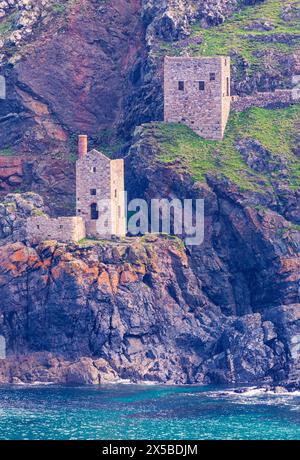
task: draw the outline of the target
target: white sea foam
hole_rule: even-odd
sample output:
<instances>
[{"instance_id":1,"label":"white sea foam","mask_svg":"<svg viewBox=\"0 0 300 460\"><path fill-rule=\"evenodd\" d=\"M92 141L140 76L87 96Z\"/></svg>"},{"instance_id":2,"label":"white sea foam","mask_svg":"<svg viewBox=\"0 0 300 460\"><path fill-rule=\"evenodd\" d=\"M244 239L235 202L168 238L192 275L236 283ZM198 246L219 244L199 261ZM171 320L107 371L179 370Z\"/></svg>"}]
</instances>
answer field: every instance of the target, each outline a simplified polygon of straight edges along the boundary
<instances>
[{"instance_id":1,"label":"white sea foam","mask_svg":"<svg viewBox=\"0 0 300 460\"><path fill-rule=\"evenodd\" d=\"M29 385L34 386L46 386L55 385L55 383L51 382L44 382L36 381L34 382L33 382Z\"/></svg>"},{"instance_id":2,"label":"white sea foam","mask_svg":"<svg viewBox=\"0 0 300 460\"><path fill-rule=\"evenodd\" d=\"M286 390L280 391L276 391L268 389L261 387L263 388L250 388L240 393L234 391L230 392L229 391L230 395L234 394L238 396L251 396L269 395L278 396L290 396L294 397L296 396L300 396L300 391L296 391L290 392Z\"/></svg>"},{"instance_id":3,"label":"white sea foam","mask_svg":"<svg viewBox=\"0 0 300 460\"><path fill-rule=\"evenodd\" d=\"M262 387L246 387L244 388L228 390L210 391L204 393L210 396L219 398L222 397L227 397L241 399L245 399L255 397L265 396L278 397L295 397L300 396L300 391L293 391L289 392L286 390L280 391L276 391Z\"/></svg>"},{"instance_id":4,"label":"white sea foam","mask_svg":"<svg viewBox=\"0 0 300 460\"><path fill-rule=\"evenodd\" d=\"M38 381L27 383L20 381L13 383L12 386L32 387L33 386L48 386L55 385L55 383L51 382L42 382Z\"/></svg>"}]
</instances>

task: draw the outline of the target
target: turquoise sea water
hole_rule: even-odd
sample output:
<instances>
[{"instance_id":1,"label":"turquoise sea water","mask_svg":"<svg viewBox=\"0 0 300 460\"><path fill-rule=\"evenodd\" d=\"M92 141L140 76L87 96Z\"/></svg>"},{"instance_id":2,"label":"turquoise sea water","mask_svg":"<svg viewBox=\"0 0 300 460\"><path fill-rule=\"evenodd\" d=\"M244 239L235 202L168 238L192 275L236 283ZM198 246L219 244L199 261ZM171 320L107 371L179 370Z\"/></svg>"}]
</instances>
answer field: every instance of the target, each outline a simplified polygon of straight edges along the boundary
<instances>
[{"instance_id":1,"label":"turquoise sea water","mask_svg":"<svg viewBox=\"0 0 300 460\"><path fill-rule=\"evenodd\" d=\"M236 394L228 388L202 387L175 387L120 385L115 386L70 388L52 386L16 387L0 387L0 439L20 440L59 439L113 439L168 439L173 440L194 439L300 439L300 395L266 394L259 390L249 389L245 394Z\"/></svg>"}]
</instances>

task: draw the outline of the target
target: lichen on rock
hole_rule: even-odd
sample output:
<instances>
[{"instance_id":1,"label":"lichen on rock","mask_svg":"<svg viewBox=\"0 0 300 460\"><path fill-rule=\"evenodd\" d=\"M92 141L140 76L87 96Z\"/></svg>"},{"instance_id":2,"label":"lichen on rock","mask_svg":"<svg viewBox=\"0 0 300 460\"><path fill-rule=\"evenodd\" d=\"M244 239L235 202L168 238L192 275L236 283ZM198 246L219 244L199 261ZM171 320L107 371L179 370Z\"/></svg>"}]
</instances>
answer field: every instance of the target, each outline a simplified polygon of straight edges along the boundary
<instances>
[{"instance_id":1,"label":"lichen on rock","mask_svg":"<svg viewBox=\"0 0 300 460\"><path fill-rule=\"evenodd\" d=\"M19 194L15 193L7 194L0 203L0 246L13 241L21 241L26 239L26 218L33 216L44 215L44 202L40 196L32 192L26 192L28 193Z\"/></svg>"}]
</instances>

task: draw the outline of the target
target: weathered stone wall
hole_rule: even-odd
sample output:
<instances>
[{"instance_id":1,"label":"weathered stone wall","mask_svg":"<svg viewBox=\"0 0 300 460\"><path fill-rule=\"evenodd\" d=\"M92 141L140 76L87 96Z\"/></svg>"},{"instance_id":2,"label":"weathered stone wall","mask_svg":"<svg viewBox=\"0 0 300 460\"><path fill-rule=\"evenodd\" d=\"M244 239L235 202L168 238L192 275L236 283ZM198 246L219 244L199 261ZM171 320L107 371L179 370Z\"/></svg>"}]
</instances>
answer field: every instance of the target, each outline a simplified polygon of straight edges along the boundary
<instances>
[{"instance_id":1,"label":"weathered stone wall","mask_svg":"<svg viewBox=\"0 0 300 460\"><path fill-rule=\"evenodd\" d=\"M98 205L99 200L110 199L111 197L110 182L110 160L98 151L92 149L85 158L78 160L76 166L76 191L77 215L82 217L86 223L86 228L87 236L92 238L99 236L97 230L97 221L91 218L91 205L94 204ZM109 217L107 224L107 235L111 234L110 230L111 226L111 218ZM96 195L92 195L92 190L96 190Z\"/></svg>"},{"instance_id":2,"label":"weathered stone wall","mask_svg":"<svg viewBox=\"0 0 300 460\"><path fill-rule=\"evenodd\" d=\"M252 107L272 107L290 105L295 103L300 102L300 90L294 89L287 89L279 90L279 89L272 92L266 92L256 93L252 95L248 96L241 97L237 96L233 96L231 104L232 108L237 111L244 111Z\"/></svg>"},{"instance_id":3,"label":"weathered stone wall","mask_svg":"<svg viewBox=\"0 0 300 460\"><path fill-rule=\"evenodd\" d=\"M86 237L85 222L81 217L68 217L50 218L46 216L41 216L37 217L31 217L27 219L26 227L27 239L35 244L46 240L56 240L62 242L69 242L71 241L78 242Z\"/></svg>"},{"instance_id":4,"label":"weathered stone wall","mask_svg":"<svg viewBox=\"0 0 300 460\"><path fill-rule=\"evenodd\" d=\"M121 196L124 191L124 164L123 160L111 160L101 153L95 150L91 150L84 158L77 161L76 174L76 189L77 215L82 217L86 223L87 236L92 237L109 238L113 235L124 236L125 215L124 202L122 206ZM92 219L91 212L91 206L96 203L99 214L98 220ZM108 210L105 206L105 203L101 205L100 200L110 200L108 204Z\"/></svg>"},{"instance_id":5,"label":"weathered stone wall","mask_svg":"<svg viewBox=\"0 0 300 460\"><path fill-rule=\"evenodd\" d=\"M166 122L184 123L201 136L207 139L218 140L222 140L230 109L230 58L220 56L215 57L192 58L188 57L166 57L164 71L164 118ZM183 82L184 86L183 90L179 90L179 82ZM200 90L199 82L204 82L204 90Z\"/></svg>"},{"instance_id":6,"label":"weathered stone wall","mask_svg":"<svg viewBox=\"0 0 300 460\"><path fill-rule=\"evenodd\" d=\"M126 236L126 220L125 199L124 192L125 188L124 173L124 160L119 159L111 161L111 186L112 208L112 234L119 236Z\"/></svg>"},{"instance_id":7,"label":"weathered stone wall","mask_svg":"<svg viewBox=\"0 0 300 460\"><path fill-rule=\"evenodd\" d=\"M221 64L222 68L222 91L221 100L222 108L221 112L222 118L221 122L222 124L222 137L223 137L226 127L230 113L231 107L231 99L230 95L231 87L231 75L230 62L230 58L223 59Z\"/></svg>"}]
</instances>

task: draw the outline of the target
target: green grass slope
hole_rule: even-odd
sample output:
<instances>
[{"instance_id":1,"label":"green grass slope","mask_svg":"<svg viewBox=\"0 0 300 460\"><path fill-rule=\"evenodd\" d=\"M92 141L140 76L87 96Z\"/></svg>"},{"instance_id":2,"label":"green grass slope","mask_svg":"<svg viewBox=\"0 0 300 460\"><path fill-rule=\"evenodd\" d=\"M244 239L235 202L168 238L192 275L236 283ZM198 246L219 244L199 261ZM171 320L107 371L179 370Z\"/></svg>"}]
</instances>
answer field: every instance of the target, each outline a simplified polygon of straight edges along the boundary
<instances>
[{"instance_id":1,"label":"green grass slope","mask_svg":"<svg viewBox=\"0 0 300 460\"><path fill-rule=\"evenodd\" d=\"M281 180L281 170L273 171L272 174L256 172L247 165L237 147L237 143L244 139L255 139L267 150L271 153L271 161L284 160L287 171L286 181L291 189L300 187L300 158L295 155L297 141L299 144L300 104L288 108L272 110L257 108L253 108L241 113L232 112L223 141L208 141L201 138L186 126L176 124L154 123L144 125L144 129L151 131L158 141L158 152L156 160L163 163L172 165L185 171L189 171L195 181L204 181L206 174L211 172L223 175L243 189L255 189L259 187L270 186L273 181Z\"/></svg>"},{"instance_id":2,"label":"green grass slope","mask_svg":"<svg viewBox=\"0 0 300 460\"><path fill-rule=\"evenodd\" d=\"M188 53L193 56L231 55L234 63L238 63L241 58L249 65L248 74L263 70L265 66L276 69L280 63L280 59L300 49L300 2L288 0L266 0L262 3L246 7L236 13L223 24L210 28L202 28L198 23L194 25L191 37L187 40L172 45L161 42L160 49L163 54L178 55ZM289 15L285 13L287 6L292 6Z\"/></svg>"}]
</instances>

